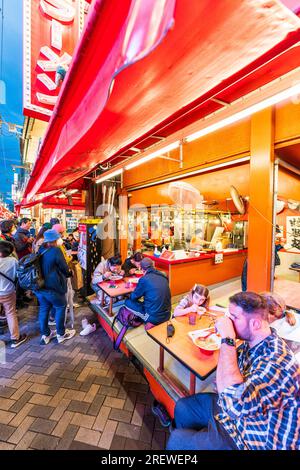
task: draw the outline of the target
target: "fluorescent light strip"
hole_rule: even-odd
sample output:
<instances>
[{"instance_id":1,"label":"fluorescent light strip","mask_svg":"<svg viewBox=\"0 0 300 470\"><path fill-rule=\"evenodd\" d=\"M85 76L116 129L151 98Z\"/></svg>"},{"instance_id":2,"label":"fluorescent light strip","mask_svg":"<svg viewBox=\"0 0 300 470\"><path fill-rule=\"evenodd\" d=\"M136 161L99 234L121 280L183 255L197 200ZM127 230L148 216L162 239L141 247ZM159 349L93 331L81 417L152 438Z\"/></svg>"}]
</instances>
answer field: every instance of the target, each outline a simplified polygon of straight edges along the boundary
<instances>
[{"instance_id":1,"label":"fluorescent light strip","mask_svg":"<svg viewBox=\"0 0 300 470\"><path fill-rule=\"evenodd\" d=\"M134 161L125 166L125 170L129 170L133 168L151 160L152 159L163 155L163 154L173 150L179 147L180 141L178 140L173 143L154 152L149 154L144 157Z\"/></svg>"},{"instance_id":2,"label":"fluorescent light strip","mask_svg":"<svg viewBox=\"0 0 300 470\"><path fill-rule=\"evenodd\" d=\"M267 108L280 102L284 100L300 93L300 83L287 89L273 96L251 106L224 119L194 133L186 137L186 141L190 142L199 138L236 122L257 112Z\"/></svg>"},{"instance_id":3,"label":"fluorescent light strip","mask_svg":"<svg viewBox=\"0 0 300 470\"><path fill-rule=\"evenodd\" d=\"M234 166L238 164L245 163L250 161L250 157L248 156L226 162L210 166L197 170L170 177L157 181L134 187L128 188L128 191L133 191L165 183L174 181L204 173L207 173L213 170Z\"/></svg>"},{"instance_id":4,"label":"fluorescent light strip","mask_svg":"<svg viewBox=\"0 0 300 470\"><path fill-rule=\"evenodd\" d=\"M108 172L94 182L96 182L96 184L98 184L109 179L114 177L122 173L123 171L123 167L112 172Z\"/></svg>"}]
</instances>

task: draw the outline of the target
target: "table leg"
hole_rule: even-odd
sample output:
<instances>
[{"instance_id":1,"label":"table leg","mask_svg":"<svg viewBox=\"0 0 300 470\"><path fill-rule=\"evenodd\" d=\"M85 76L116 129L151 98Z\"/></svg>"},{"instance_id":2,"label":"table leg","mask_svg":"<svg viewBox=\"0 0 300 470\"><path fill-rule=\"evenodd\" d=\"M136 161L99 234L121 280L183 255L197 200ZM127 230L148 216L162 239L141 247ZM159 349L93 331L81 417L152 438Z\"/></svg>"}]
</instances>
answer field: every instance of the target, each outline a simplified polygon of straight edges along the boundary
<instances>
[{"instance_id":1,"label":"table leg","mask_svg":"<svg viewBox=\"0 0 300 470\"><path fill-rule=\"evenodd\" d=\"M161 373L163 373L164 369L164 348L161 346L160 345L160 349L159 366L158 371Z\"/></svg>"},{"instance_id":2,"label":"table leg","mask_svg":"<svg viewBox=\"0 0 300 470\"><path fill-rule=\"evenodd\" d=\"M190 373L190 386L189 391L190 395L194 395L195 393L196 377L191 371Z\"/></svg>"},{"instance_id":3,"label":"table leg","mask_svg":"<svg viewBox=\"0 0 300 470\"><path fill-rule=\"evenodd\" d=\"M104 301L104 297L105 295L103 289L102 292L101 306L104 307L105 303Z\"/></svg>"},{"instance_id":4,"label":"table leg","mask_svg":"<svg viewBox=\"0 0 300 470\"><path fill-rule=\"evenodd\" d=\"M109 315L112 316L112 311L113 303L113 299L111 296L110 298L109 311Z\"/></svg>"}]
</instances>

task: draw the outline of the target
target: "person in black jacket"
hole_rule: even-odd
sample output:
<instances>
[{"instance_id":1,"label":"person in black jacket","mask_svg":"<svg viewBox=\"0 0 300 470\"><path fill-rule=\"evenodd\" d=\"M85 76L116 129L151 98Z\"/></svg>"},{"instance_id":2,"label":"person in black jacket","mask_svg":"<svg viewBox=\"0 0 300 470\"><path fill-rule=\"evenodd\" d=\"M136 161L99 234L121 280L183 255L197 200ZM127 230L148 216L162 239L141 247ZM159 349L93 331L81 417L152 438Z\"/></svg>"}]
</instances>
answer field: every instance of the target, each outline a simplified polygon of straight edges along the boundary
<instances>
[{"instance_id":1,"label":"person in black jacket","mask_svg":"<svg viewBox=\"0 0 300 470\"><path fill-rule=\"evenodd\" d=\"M40 343L44 345L49 343L51 339L57 336L58 344L74 337L76 330L65 329L65 313L67 305L66 295L67 291L67 279L71 274L61 249L57 245L57 241L60 237L59 233L55 230L51 229L44 232L44 242L39 251L42 256L40 259L42 273L45 283L44 288L34 292L39 302L39 320L42 337ZM55 311L56 330L51 331L48 325L49 314L52 309Z\"/></svg>"},{"instance_id":2,"label":"person in black jacket","mask_svg":"<svg viewBox=\"0 0 300 470\"><path fill-rule=\"evenodd\" d=\"M131 294L129 299L125 300L125 306L146 323L148 327L159 324L166 321L170 318L171 310L171 293L167 276L162 272L155 269L153 261L149 258L144 258L141 262L141 268L144 273L144 276L140 278L136 288ZM143 297L143 301L139 300Z\"/></svg>"},{"instance_id":3,"label":"person in black jacket","mask_svg":"<svg viewBox=\"0 0 300 470\"><path fill-rule=\"evenodd\" d=\"M134 254L126 259L121 268L125 271L125 276L135 275L134 274L136 270L140 270L141 266L141 262L143 258L143 254L141 252L137 252Z\"/></svg>"}]
</instances>

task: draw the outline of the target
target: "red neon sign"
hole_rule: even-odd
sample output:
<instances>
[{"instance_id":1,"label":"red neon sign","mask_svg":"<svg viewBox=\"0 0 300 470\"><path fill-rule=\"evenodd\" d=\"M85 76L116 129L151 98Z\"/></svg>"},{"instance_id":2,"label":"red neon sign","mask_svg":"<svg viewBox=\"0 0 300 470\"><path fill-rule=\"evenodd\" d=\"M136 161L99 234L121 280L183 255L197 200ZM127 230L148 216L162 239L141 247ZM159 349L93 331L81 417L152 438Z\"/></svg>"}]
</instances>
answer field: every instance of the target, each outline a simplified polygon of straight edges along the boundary
<instances>
[{"instance_id":1,"label":"red neon sign","mask_svg":"<svg viewBox=\"0 0 300 470\"><path fill-rule=\"evenodd\" d=\"M23 111L24 115L48 121L51 115L59 93L59 89L54 81L57 65L69 65L84 22L84 0L23 0L24 6L24 55L23 59L24 81Z\"/></svg>"}]
</instances>

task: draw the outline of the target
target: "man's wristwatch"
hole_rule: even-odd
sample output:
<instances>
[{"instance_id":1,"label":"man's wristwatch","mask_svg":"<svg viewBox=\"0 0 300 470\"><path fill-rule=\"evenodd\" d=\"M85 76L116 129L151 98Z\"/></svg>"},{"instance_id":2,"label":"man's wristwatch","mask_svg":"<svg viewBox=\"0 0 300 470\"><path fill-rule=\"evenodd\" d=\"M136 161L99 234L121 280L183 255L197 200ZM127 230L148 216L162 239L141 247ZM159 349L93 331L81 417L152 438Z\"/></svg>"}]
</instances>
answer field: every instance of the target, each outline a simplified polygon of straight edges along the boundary
<instances>
[{"instance_id":1,"label":"man's wristwatch","mask_svg":"<svg viewBox=\"0 0 300 470\"><path fill-rule=\"evenodd\" d=\"M224 338L221 339L221 344L225 343L226 344L230 346L235 347L236 345L235 339L228 337Z\"/></svg>"}]
</instances>

